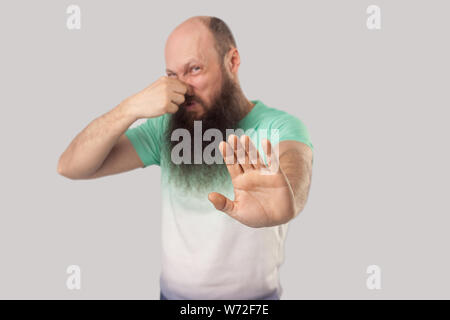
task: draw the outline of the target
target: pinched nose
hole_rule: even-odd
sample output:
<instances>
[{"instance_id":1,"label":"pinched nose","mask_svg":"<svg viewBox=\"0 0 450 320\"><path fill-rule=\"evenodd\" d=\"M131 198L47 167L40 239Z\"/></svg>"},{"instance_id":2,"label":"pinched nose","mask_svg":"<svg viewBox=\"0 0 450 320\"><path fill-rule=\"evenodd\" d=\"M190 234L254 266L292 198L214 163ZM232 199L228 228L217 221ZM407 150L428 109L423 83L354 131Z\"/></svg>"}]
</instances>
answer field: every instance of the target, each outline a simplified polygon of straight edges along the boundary
<instances>
[{"instance_id":1,"label":"pinched nose","mask_svg":"<svg viewBox=\"0 0 450 320\"><path fill-rule=\"evenodd\" d=\"M184 94L188 97L190 97L194 96L194 90L192 86L188 84L186 84L187 88L186 94Z\"/></svg>"}]
</instances>

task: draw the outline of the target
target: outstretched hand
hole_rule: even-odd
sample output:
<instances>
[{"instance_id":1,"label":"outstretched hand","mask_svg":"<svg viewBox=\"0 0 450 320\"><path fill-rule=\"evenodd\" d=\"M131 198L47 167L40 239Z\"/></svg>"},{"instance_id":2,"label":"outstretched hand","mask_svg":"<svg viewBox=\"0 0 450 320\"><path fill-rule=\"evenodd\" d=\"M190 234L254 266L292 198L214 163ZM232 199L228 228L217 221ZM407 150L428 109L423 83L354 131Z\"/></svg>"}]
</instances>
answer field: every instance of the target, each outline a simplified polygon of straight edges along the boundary
<instances>
[{"instance_id":1,"label":"outstretched hand","mask_svg":"<svg viewBox=\"0 0 450 320\"><path fill-rule=\"evenodd\" d=\"M230 135L227 142L221 142L219 148L231 177L234 188L234 201L217 192L210 193L208 197L217 210L221 211L249 227L268 227L286 223L295 216L294 195L288 180L279 165L278 153L273 149L269 140L263 139L263 149L266 155L267 166L263 161L249 136L243 135L239 138L235 135Z\"/></svg>"}]
</instances>

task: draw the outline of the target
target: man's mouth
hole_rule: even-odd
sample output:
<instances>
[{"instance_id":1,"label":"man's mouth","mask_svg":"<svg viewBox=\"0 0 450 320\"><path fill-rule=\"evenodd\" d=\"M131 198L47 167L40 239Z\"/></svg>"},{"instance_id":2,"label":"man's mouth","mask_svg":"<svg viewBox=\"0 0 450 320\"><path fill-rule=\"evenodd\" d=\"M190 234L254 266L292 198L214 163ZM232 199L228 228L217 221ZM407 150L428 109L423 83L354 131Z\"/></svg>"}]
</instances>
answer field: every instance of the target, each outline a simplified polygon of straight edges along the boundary
<instances>
[{"instance_id":1,"label":"man's mouth","mask_svg":"<svg viewBox=\"0 0 450 320\"><path fill-rule=\"evenodd\" d=\"M185 106L188 110L192 109L197 105L196 101L191 100L191 101L186 102Z\"/></svg>"}]
</instances>

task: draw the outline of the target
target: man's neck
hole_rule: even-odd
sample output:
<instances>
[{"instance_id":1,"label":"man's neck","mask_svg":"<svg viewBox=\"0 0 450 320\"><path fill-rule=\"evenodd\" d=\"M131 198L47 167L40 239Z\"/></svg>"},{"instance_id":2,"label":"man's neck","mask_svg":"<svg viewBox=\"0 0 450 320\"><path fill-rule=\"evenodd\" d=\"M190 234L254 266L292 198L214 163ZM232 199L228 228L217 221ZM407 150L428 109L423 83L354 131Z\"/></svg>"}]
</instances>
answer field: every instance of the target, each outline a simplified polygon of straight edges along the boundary
<instances>
[{"instance_id":1,"label":"man's neck","mask_svg":"<svg viewBox=\"0 0 450 320\"><path fill-rule=\"evenodd\" d=\"M241 120L252 110L255 105L254 103L253 103L244 96L242 96L243 105L242 112L243 112L242 116L240 120Z\"/></svg>"},{"instance_id":2,"label":"man's neck","mask_svg":"<svg viewBox=\"0 0 450 320\"><path fill-rule=\"evenodd\" d=\"M248 110L249 113L253 108L255 105L255 103L254 103L249 100L247 100L249 105Z\"/></svg>"}]
</instances>

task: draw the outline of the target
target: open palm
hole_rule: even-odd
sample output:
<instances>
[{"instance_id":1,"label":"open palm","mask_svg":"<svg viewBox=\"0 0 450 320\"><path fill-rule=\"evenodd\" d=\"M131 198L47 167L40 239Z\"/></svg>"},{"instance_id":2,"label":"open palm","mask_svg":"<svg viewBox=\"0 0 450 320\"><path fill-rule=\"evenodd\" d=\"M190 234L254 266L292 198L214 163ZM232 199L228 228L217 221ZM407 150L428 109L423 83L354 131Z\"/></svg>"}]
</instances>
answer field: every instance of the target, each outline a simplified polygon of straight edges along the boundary
<instances>
[{"instance_id":1,"label":"open palm","mask_svg":"<svg viewBox=\"0 0 450 320\"><path fill-rule=\"evenodd\" d=\"M219 147L231 177L234 190L234 202L218 192L209 193L209 199L217 209L224 212L244 224L251 227L267 227L281 224L290 220L294 213L294 196L287 178L279 166L278 155L273 149L268 140L263 141L263 148L268 160L268 165L264 164L258 152L249 137L244 135L239 139L236 135L230 135L228 142L222 142Z\"/></svg>"}]
</instances>

